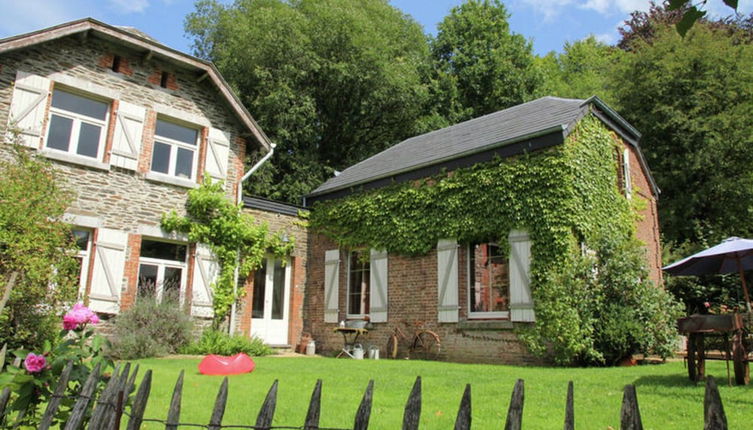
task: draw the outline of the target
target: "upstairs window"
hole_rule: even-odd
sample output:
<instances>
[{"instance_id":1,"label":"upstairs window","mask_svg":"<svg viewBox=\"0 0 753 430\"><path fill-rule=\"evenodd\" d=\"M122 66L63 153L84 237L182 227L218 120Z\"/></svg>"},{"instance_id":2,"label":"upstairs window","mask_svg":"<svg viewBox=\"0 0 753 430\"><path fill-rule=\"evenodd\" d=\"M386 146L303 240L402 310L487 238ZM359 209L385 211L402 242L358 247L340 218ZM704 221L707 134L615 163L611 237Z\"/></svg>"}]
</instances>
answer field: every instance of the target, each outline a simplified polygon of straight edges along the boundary
<instances>
[{"instance_id":1,"label":"upstairs window","mask_svg":"<svg viewBox=\"0 0 753 430\"><path fill-rule=\"evenodd\" d=\"M46 147L55 150L101 160L103 151L107 127L107 118L109 107L108 103L86 97L56 88L53 93L50 111L49 127L46 142Z\"/></svg>"},{"instance_id":2,"label":"upstairs window","mask_svg":"<svg viewBox=\"0 0 753 430\"><path fill-rule=\"evenodd\" d=\"M471 317L507 317L509 313L510 296L509 265L508 258L504 255L500 246L496 243L476 243L469 246L469 307Z\"/></svg>"},{"instance_id":3,"label":"upstairs window","mask_svg":"<svg viewBox=\"0 0 753 430\"><path fill-rule=\"evenodd\" d=\"M155 139L152 157L151 171L186 179L193 180L196 169L197 155L198 130L159 119L156 124Z\"/></svg>"}]
</instances>

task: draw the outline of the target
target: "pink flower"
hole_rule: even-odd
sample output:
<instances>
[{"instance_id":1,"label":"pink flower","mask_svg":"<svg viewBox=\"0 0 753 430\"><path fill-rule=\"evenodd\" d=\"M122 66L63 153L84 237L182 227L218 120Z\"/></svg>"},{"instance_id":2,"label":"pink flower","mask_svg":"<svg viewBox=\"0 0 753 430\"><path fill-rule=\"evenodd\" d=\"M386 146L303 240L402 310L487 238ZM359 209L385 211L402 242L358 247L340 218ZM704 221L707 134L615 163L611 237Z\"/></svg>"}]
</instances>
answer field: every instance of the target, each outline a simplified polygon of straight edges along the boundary
<instances>
[{"instance_id":1,"label":"pink flower","mask_svg":"<svg viewBox=\"0 0 753 430\"><path fill-rule=\"evenodd\" d=\"M704 306L707 308L710 308L711 306L712 305L708 302L704 302Z\"/></svg>"},{"instance_id":2,"label":"pink flower","mask_svg":"<svg viewBox=\"0 0 753 430\"><path fill-rule=\"evenodd\" d=\"M42 355L37 355L33 353L29 353L24 361L24 366L29 373L37 373L42 371L46 366L46 358Z\"/></svg>"},{"instance_id":3,"label":"pink flower","mask_svg":"<svg viewBox=\"0 0 753 430\"><path fill-rule=\"evenodd\" d=\"M96 324L100 321L97 315L90 309L85 306L81 303L76 303L72 308L63 318L64 329L69 330L77 329L82 325L89 323Z\"/></svg>"}]
</instances>

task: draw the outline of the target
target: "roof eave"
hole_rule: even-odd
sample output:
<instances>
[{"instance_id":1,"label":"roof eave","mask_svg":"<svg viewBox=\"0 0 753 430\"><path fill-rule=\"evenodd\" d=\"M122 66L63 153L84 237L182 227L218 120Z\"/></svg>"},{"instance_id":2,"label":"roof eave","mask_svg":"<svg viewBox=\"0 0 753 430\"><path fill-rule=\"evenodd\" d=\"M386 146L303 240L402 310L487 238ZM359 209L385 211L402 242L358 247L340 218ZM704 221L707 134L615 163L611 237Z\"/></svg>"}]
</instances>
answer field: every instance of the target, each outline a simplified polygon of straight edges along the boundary
<instances>
[{"instance_id":1,"label":"roof eave","mask_svg":"<svg viewBox=\"0 0 753 430\"><path fill-rule=\"evenodd\" d=\"M213 82L243 125L248 129L250 133L261 146L269 152L271 146L271 142L222 77L214 64L174 49L121 28L116 27L91 18L84 18L40 30L10 37L0 40L0 54L28 47L37 44L91 31L95 32L107 39L138 49L142 49L175 64L194 69L206 74Z\"/></svg>"}]
</instances>

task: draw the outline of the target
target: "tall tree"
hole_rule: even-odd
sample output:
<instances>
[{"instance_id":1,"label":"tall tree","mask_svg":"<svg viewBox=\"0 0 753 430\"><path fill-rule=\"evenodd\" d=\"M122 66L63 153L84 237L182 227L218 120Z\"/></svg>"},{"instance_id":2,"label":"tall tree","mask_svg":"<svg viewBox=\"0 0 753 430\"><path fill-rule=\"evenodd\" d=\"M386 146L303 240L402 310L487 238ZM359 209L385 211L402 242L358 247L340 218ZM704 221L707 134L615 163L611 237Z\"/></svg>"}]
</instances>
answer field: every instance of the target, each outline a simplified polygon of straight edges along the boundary
<instances>
[{"instance_id":1,"label":"tall tree","mask_svg":"<svg viewBox=\"0 0 753 430\"><path fill-rule=\"evenodd\" d=\"M426 37L417 23L384 0L364 0L356 2L337 0L237 0L231 5L224 5L215 0L202 0L187 18L186 31L193 37L196 54L215 63L263 128L278 145L275 156L250 183L251 192L294 203L337 170L341 170L414 134L418 129L427 95L421 72L429 61Z\"/></svg>"},{"instance_id":2,"label":"tall tree","mask_svg":"<svg viewBox=\"0 0 753 430\"><path fill-rule=\"evenodd\" d=\"M587 98L594 95L611 104L613 100L609 77L616 64L625 53L618 49L600 42L592 35L584 39L574 42L566 42L562 53L551 52L544 57L537 58L538 65L545 77L542 89L543 94L568 98Z\"/></svg>"},{"instance_id":3,"label":"tall tree","mask_svg":"<svg viewBox=\"0 0 753 430\"><path fill-rule=\"evenodd\" d=\"M668 242L690 242L715 241L728 235L753 235L753 175L750 168L753 162L753 125L750 121L753 111L753 45L738 42L739 38L722 28L714 28L698 22L683 40L670 26L656 26L651 40L641 40L631 43L632 51L613 74L615 94L621 113L643 133L642 146L662 192L659 204L662 232Z\"/></svg>"},{"instance_id":4,"label":"tall tree","mask_svg":"<svg viewBox=\"0 0 753 430\"><path fill-rule=\"evenodd\" d=\"M452 123L486 114L528 101L536 96L543 79L534 61L531 42L526 40L522 35L511 33L508 22L509 14L500 0L469 0L451 11L438 26L437 36L431 43L431 51L436 75L432 87L435 100L435 109Z\"/></svg>"}]
</instances>

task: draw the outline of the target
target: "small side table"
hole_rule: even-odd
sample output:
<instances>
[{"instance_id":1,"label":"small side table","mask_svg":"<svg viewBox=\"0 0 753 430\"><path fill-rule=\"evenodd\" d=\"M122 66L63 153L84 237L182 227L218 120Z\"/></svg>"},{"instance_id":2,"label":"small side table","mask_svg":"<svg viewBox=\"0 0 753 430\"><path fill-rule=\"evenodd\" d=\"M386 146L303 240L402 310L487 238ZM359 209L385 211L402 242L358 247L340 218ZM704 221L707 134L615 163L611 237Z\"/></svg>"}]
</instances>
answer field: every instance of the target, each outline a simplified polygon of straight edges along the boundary
<instances>
[{"instance_id":1,"label":"small side table","mask_svg":"<svg viewBox=\"0 0 753 430\"><path fill-rule=\"evenodd\" d=\"M342 357L346 355L351 358L355 358L350 352L348 347L356 344L358 340L359 336L364 335L368 333L368 329L364 328L342 327L337 327L333 330L342 334L343 338L343 347L341 351L336 358Z\"/></svg>"}]
</instances>

